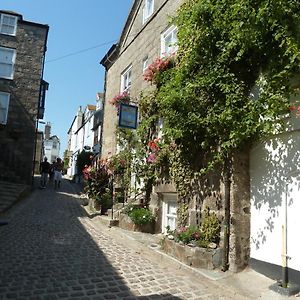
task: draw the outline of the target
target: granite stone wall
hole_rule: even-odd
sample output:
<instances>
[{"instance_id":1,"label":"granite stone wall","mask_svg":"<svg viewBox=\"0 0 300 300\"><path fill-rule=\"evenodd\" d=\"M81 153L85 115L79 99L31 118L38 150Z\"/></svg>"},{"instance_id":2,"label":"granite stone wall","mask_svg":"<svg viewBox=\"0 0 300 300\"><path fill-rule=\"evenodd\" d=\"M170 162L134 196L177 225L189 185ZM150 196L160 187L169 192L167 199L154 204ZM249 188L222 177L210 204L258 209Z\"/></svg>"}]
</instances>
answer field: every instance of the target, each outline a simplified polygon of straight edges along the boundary
<instances>
[{"instance_id":1,"label":"granite stone wall","mask_svg":"<svg viewBox=\"0 0 300 300\"><path fill-rule=\"evenodd\" d=\"M18 23L16 36L11 36L0 34L0 47L16 48L16 57L14 69L14 76L12 80L0 78L0 91L10 93L10 98L7 125L0 125L0 166L2 179L10 181L20 182L30 184L33 167L33 163L35 143L35 130L37 110L38 106L43 65L43 61L47 38L48 26L40 26L37 24L20 21Z\"/></svg>"}]
</instances>

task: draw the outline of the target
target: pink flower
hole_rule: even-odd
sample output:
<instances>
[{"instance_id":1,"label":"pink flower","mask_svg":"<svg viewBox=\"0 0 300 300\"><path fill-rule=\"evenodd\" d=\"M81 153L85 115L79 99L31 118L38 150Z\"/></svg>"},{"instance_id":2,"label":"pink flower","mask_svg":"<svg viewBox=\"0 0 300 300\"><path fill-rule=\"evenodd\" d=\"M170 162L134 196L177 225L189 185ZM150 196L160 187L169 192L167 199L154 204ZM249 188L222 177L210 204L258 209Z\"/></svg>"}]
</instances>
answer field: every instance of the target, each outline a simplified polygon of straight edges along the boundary
<instances>
[{"instance_id":1,"label":"pink flower","mask_svg":"<svg viewBox=\"0 0 300 300\"><path fill-rule=\"evenodd\" d=\"M156 154L155 153L151 153L147 158L146 161L150 163L155 163L156 161Z\"/></svg>"},{"instance_id":2,"label":"pink flower","mask_svg":"<svg viewBox=\"0 0 300 300\"><path fill-rule=\"evenodd\" d=\"M196 232L192 234L192 235L195 240L199 240L200 238L200 233Z\"/></svg>"},{"instance_id":3,"label":"pink flower","mask_svg":"<svg viewBox=\"0 0 300 300\"><path fill-rule=\"evenodd\" d=\"M124 91L123 93L116 95L113 99L109 100L109 103L117 107L118 109L119 107L121 102L122 103L127 103L127 105L130 101L130 96L128 91Z\"/></svg>"},{"instance_id":4,"label":"pink flower","mask_svg":"<svg viewBox=\"0 0 300 300\"><path fill-rule=\"evenodd\" d=\"M152 83L156 83L157 78L156 77L159 73L169 68L171 62L173 58L174 57L167 57L165 58L156 58L152 64L150 64L144 73L143 77L145 81L151 82Z\"/></svg>"},{"instance_id":5,"label":"pink flower","mask_svg":"<svg viewBox=\"0 0 300 300\"><path fill-rule=\"evenodd\" d=\"M181 227L177 230L178 233L182 233L187 231L187 227L183 227L185 226Z\"/></svg>"}]
</instances>

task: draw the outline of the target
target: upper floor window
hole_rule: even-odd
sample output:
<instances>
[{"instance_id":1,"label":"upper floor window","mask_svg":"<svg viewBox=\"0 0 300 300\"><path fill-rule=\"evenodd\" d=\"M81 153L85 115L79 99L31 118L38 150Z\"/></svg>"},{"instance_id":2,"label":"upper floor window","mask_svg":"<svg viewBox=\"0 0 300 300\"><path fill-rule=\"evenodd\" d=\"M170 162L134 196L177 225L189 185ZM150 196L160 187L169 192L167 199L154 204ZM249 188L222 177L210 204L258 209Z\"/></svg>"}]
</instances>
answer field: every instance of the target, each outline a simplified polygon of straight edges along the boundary
<instances>
[{"instance_id":1,"label":"upper floor window","mask_svg":"<svg viewBox=\"0 0 300 300\"><path fill-rule=\"evenodd\" d=\"M0 124L6 124L7 122L8 111L9 105L10 95L9 93L1 92L0 93Z\"/></svg>"},{"instance_id":2,"label":"upper floor window","mask_svg":"<svg viewBox=\"0 0 300 300\"><path fill-rule=\"evenodd\" d=\"M143 9L143 25L146 22L149 17L153 14L154 8L154 0L145 0L145 3Z\"/></svg>"},{"instance_id":3,"label":"upper floor window","mask_svg":"<svg viewBox=\"0 0 300 300\"><path fill-rule=\"evenodd\" d=\"M17 17L15 16L5 14L1 14L0 17L0 32L1 34L12 35L16 35L17 21Z\"/></svg>"},{"instance_id":4,"label":"upper floor window","mask_svg":"<svg viewBox=\"0 0 300 300\"><path fill-rule=\"evenodd\" d=\"M145 72L149 65L149 60L147 55L145 58L144 56L143 63L143 70L142 68L143 74Z\"/></svg>"},{"instance_id":5,"label":"upper floor window","mask_svg":"<svg viewBox=\"0 0 300 300\"><path fill-rule=\"evenodd\" d=\"M121 93L130 89L131 85L131 78L132 70L132 66L130 65L121 75Z\"/></svg>"},{"instance_id":6,"label":"upper floor window","mask_svg":"<svg viewBox=\"0 0 300 300\"><path fill-rule=\"evenodd\" d=\"M168 28L165 32L162 33L161 38L161 56L167 56L172 54L176 52L178 48L177 41L177 27L173 25L172 26Z\"/></svg>"},{"instance_id":7,"label":"upper floor window","mask_svg":"<svg viewBox=\"0 0 300 300\"><path fill-rule=\"evenodd\" d=\"M13 79L14 66L16 53L16 50L14 49L0 47L0 78Z\"/></svg>"}]
</instances>

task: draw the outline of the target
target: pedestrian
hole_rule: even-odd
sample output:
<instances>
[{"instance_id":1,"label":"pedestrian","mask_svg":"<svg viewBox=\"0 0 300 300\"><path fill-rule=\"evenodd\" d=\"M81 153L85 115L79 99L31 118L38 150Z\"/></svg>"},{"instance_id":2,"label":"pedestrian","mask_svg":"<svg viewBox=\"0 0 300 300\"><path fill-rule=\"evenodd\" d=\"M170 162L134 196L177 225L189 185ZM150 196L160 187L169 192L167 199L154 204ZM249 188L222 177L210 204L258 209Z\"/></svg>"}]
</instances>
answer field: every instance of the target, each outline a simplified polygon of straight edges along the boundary
<instances>
[{"instance_id":1,"label":"pedestrian","mask_svg":"<svg viewBox=\"0 0 300 300\"><path fill-rule=\"evenodd\" d=\"M50 164L47 160L47 157L45 157L43 162L40 165L41 181L41 188L46 188L47 183L48 179L49 172L50 168Z\"/></svg>"},{"instance_id":2,"label":"pedestrian","mask_svg":"<svg viewBox=\"0 0 300 300\"><path fill-rule=\"evenodd\" d=\"M52 185L54 178L54 168L55 162L54 160L50 166L49 173L49 183L51 183Z\"/></svg>"},{"instance_id":3,"label":"pedestrian","mask_svg":"<svg viewBox=\"0 0 300 300\"><path fill-rule=\"evenodd\" d=\"M61 159L61 158L58 157L56 163L54 165L54 179L55 189L60 188L62 177L62 173L64 165Z\"/></svg>"}]
</instances>

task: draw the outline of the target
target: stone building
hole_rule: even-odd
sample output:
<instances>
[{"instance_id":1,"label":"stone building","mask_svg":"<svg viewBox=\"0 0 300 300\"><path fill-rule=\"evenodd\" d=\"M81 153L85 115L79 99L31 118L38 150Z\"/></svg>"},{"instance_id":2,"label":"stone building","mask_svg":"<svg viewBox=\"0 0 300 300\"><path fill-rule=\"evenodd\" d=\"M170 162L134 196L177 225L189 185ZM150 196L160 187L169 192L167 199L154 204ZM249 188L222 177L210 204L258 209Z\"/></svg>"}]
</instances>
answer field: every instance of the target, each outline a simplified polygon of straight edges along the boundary
<instances>
[{"instance_id":1,"label":"stone building","mask_svg":"<svg viewBox=\"0 0 300 300\"><path fill-rule=\"evenodd\" d=\"M101 61L106 70L102 147L102 158L106 158L118 152L118 147L115 133L117 126L118 119L116 107L110 104L111 100L117 95L126 92L130 92L130 99L134 104L138 104L141 91L152 89L150 84L143 79L143 74L149 65L157 58L173 54L177 49L177 28L169 22L171 17L185 0L135 0L132 7L118 43L113 45ZM248 264L249 254L250 216L248 161L248 154L237 154L234 163L234 171L232 175L230 195L231 207L230 244L229 259L229 266L231 270L236 271L243 269ZM173 184L161 184L155 186L152 192L150 207L156 214L156 232L165 232L168 225L173 230L177 225L178 205L177 193ZM224 197L225 191L223 182L220 174L214 174L204 188L212 192L205 194L201 188L197 191L200 196L191 198L188 208L188 221L190 225L197 224L197 216L201 215L206 207L218 214L220 221L224 220ZM221 231L221 248L224 242L222 238L224 230Z\"/></svg>"},{"instance_id":2,"label":"stone building","mask_svg":"<svg viewBox=\"0 0 300 300\"><path fill-rule=\"evenodd\" d=\"M43 73L47 39L49 27L46 25L30 22L23 19L22 15L9 11L0 11L0 154L0 159L1 179L11 181L30 184L34 168L35 152L37 139L36 135L37 121L43 118L45 99L45 92L49 86L43 79Z\"/></svg>"}]
</instances>

